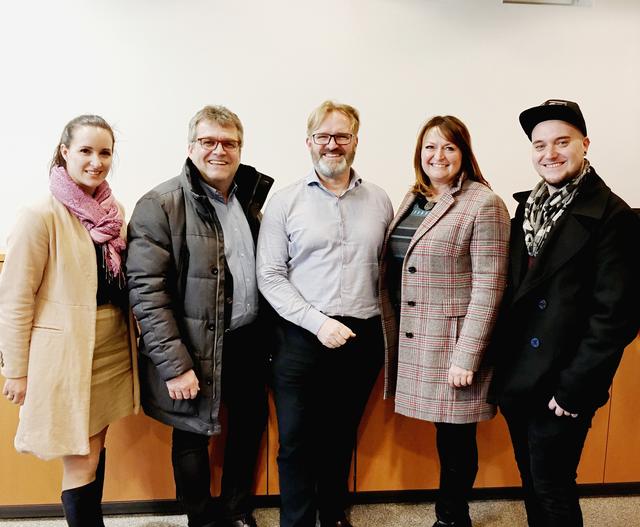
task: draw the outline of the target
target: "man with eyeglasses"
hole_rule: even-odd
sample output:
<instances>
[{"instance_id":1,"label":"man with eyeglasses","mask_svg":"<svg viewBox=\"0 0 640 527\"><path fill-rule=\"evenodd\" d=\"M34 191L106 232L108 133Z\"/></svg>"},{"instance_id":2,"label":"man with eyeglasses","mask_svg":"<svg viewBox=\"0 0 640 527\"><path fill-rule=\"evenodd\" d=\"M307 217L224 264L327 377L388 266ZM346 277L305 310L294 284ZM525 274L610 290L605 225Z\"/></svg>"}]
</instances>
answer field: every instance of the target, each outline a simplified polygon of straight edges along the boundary
<instances>
[{"instance_id":1,"label":"man with eyeglasses","mask_svg":"<svg viewBox=\"0 0 640 527\"><path fill-rule=\"evenodd\" d=\"M154 188L138 201L130 221L127 271L131 305L140 328L139 368L142 405L148 415L172 427L172 460L177 497L187 512L189 527L233 527L254 526L252 495L253 476L267 413L265 384L270 324L266 323L267 313L260 305L255 273L255 243L258 235L260 209L273 182L271 178L240 162L244 130L238 116L222 106L206 106L193 117L189 125L188 157L180 175ZM208 447L210 437L221 432L220 413L221 402L227 406L227 432L220 503L215 506L210 494L210 463Z\"/></svg>"},{"instance_id":2,"label":"man with eyeglasses","mask_svg":"<svg viewBox=\"0 0 640 527\"><path fill-rule=\"evenodd\" d=\"M392 217L392 206L385 192L374 184L365 181L351 168L358 143L359 116L356 108L326 100L308 118L306 142L314 167L305 178L277 192L267 205L258 244L257 274L260 291L280 316L276 349L272 365L272 382L278 419L279 445L278 460L281 502L280 527L314 527L317 513L322 527L350 527L345 514L349 489L348 478L358 425L371 389L383 362L383 339L377 299L378 262L386 229Z\"/></svg>"},{"instance_id":3,"label":"man with eyeglasses","mask_svg":"<svg viewBox=\"0 0 640 527\"><path fill-rule=\"evenodd\" d=\"M578 103L552 98L519 114L520 123L532 146L532 163L540 178L534 189L513 195L519 203L511 228L510 275L492 345L495 365L489 399L498 404L507 421L522 482L528 523L532 527L579 527L583 525L576 482L576 473L584 443L595 411L606 403L610 386L624 349L638 332L638 237L640 222L626 203L612 192L585 157L590 144L584 118Z\"/></svg>"}]
</instances>

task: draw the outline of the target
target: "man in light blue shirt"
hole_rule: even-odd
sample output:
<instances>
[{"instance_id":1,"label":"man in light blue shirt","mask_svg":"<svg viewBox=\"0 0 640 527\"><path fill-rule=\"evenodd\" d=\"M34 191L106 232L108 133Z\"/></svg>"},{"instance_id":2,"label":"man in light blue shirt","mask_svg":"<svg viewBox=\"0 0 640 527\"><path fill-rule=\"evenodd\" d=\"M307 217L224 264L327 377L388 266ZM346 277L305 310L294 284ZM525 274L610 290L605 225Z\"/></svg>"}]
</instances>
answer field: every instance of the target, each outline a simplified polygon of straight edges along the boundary
<instances>
[{"instance_id":1,"label":"man in light blue shirt","mask_svg":"<svg viewBox=\"0 0 640 527\"><path fill-rule=\"evenodd\" d=\"M383 342L377 297L378 262L386 229L393 215L392 204L383 189L362 179L352 168L358 141L359 114L352 106L326 101L310 115L307 125L307 142L314 168L305 178L277 192L266 207L258 242L257 273L259 289L280 316L279 336L272 372L280 442L278 458L281 500L280 527L314 527L319 512L321 527L351 527L345 516L348 493L348 478L357 428L369 394L383 361Z\"/></svg>"}]
</instances>

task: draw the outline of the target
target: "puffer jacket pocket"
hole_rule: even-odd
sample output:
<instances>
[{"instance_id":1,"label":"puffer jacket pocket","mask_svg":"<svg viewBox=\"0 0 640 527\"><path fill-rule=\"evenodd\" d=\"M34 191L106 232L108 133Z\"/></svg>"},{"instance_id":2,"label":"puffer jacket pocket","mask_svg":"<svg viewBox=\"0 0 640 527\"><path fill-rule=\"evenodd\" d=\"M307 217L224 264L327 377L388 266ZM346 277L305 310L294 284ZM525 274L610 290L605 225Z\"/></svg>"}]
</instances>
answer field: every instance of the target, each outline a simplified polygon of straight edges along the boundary
<instances>
[{"instance_id":1,"label":"puffer jacket pocket","mask_svg":"<svg viewBox=\"0 0 640 527\"><path fill-rule=\"evenodd\" d=\"M145 407L152 406L164 412L175 415L181 415L194 416L198 414L198 404L199 394L196 399L180 400L175 400L170 397L168 391L165 381L160 377L157 369L149 358L143 355L139 355L139 373L141 381L141 398Z\"/></svg>"}]
</instances>

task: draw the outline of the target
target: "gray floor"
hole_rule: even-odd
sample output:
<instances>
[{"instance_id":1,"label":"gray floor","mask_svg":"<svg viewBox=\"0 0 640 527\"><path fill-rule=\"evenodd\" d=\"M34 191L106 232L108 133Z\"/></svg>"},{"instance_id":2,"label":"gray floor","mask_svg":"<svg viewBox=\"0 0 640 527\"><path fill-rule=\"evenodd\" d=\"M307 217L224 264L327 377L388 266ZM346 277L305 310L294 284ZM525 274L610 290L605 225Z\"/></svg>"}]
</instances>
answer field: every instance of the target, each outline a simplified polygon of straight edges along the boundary
<instances>
[{"instance_id":1,"label":"gray floor","mask_svg":"<svg viewBox=\"0 0 640 527\"><path fill-rule=\"evenodd\" d=\"M431 527L434 520L433 504L383 504L354 506L351 512L351 520L355 527ZM640 496L633 497L593 498L581 500L586 527L640 527ZM526 526L524 510L520 501L479 501L471 504L474 527L513 527ZM106 527L184 527L187 525L185 516L166 516L162 517L138 516L136 517L107 517L105 521ZM67 524L62 520L0 520L0 527L62 527ZM260 509L255 512L260 527L278 527L278 509Z\"/></svg>"}]
</instances>

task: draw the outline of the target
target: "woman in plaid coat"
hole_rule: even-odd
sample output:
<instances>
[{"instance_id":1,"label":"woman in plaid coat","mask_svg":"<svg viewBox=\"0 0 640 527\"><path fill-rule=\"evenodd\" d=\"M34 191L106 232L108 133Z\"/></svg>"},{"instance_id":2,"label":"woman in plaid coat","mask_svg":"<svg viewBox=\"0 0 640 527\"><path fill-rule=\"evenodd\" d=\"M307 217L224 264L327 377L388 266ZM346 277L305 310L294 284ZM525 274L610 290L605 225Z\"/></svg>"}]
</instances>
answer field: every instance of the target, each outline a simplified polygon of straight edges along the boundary
<instances>
[{"instance_id":1,"label":"woman in plaid coat","mask_svg":"<svg viewBox=\"0 0 640 527\"><path fill-rule=\"evenodd\" d=\"M492 371L483 360L505 286L508 263L509 214L502 200L491 191L479 168L471 147L469 132L461 121L451 116L433 117L420 129L415 150L414 162L416 181L405 197L387 233L382 259L380 295L386 345L385 397L395 396L395 412L411 417L434 422L441 469L439 494L436 504L437 526L470 526L468 499L477 471L476 422L493 418L496 408L485 401Z\"/></svg>"}]
</instances>

